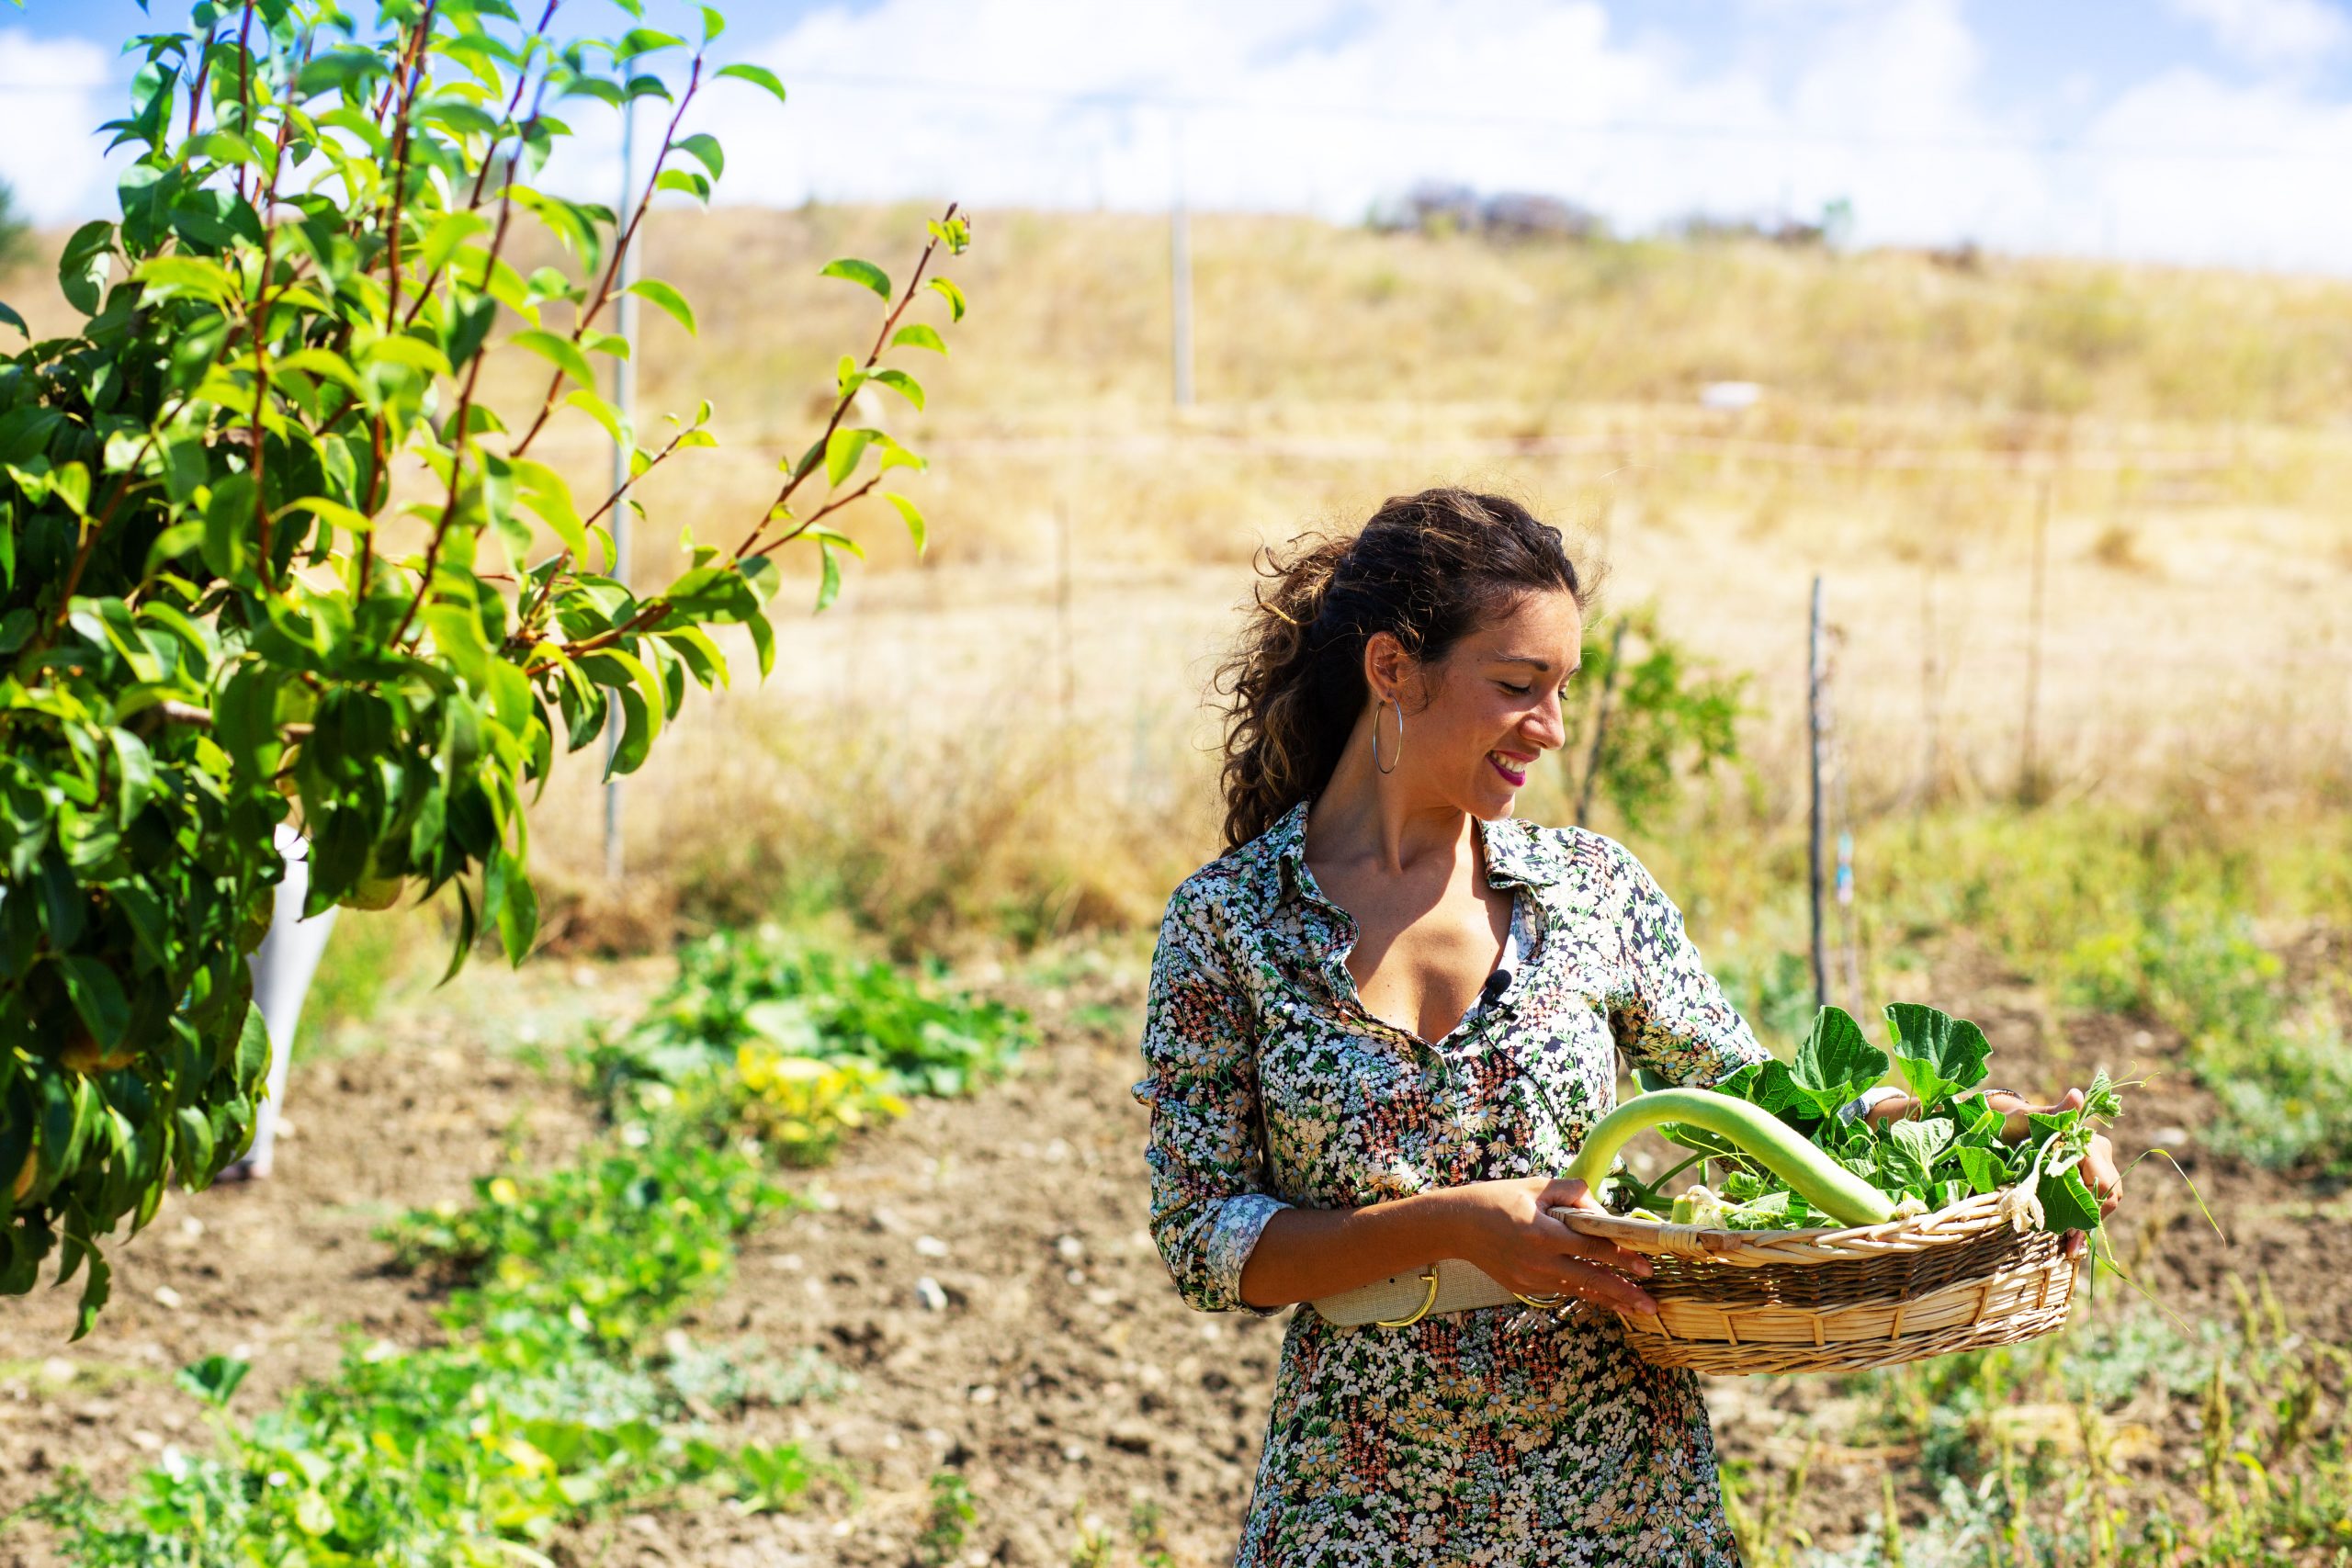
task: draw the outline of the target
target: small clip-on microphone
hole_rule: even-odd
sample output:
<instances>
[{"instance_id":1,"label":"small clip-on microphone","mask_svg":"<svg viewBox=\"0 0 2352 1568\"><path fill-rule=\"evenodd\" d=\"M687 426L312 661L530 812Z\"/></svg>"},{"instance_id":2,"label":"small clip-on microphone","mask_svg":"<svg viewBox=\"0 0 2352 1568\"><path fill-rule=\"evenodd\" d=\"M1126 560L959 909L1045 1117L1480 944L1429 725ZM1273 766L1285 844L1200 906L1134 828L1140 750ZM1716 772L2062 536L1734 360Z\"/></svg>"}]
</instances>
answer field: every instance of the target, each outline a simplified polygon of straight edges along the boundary
<instances>
[{"instance_id":1,"label":"small clip-on microphone","mask_svg":"<svg viewBox=\"0 0 2352 1568\"><path fill-rule=\"evenodd\" d=\"M1490 975L1482 987L1481 999L1483 1004L1490 1007L1498 1003L1507 992L1512 980L1512 970L1506 968L1498 968Z\"/></svg>"}]
</instances>

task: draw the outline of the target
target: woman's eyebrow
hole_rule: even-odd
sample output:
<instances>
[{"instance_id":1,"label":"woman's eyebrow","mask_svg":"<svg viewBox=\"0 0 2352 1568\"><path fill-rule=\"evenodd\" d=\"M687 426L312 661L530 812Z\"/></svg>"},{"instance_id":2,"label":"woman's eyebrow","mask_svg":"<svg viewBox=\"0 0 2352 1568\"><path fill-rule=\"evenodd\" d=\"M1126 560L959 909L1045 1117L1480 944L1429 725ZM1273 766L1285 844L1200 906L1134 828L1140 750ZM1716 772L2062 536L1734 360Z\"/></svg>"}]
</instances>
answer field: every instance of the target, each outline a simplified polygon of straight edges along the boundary
<instances>
[{"instance_id":1,"label":"woman's eyebrow","mask_svg":"<svg viewBox=\"0 0 2352 1568\"><path fill-rule=\"evenodd\" d=\"M1550 660L1537 656L1520 654L1498 654L1493 657L1492 662L1525 664L1546 670L1553 667ZM1579 666L1571 666L1567 673L1573 674Z\"/></svg>"}]
</instances>

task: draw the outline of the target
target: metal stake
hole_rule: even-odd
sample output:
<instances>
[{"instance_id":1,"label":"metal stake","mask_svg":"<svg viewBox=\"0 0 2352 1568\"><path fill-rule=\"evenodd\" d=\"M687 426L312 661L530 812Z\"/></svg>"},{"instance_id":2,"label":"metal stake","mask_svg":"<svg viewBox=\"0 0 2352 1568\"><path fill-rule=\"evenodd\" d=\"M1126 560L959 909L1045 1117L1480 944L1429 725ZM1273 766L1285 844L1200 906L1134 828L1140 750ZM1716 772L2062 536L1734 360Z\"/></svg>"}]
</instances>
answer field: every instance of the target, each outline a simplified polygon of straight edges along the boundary
<instances>
[{"instance_id":1,"label":"metal stake","mask_svg":"<svg viewBox=\"0 0 2352 1568\"><path fill-rule=\"evenodd\" d=\"M1182 147L1183 120L1180 113L1171 118L1174 155L1174 188L1170 214L1171 303L1171 366L1174 405L1180 409L1191 408L1194 400L1193 338L1192 275Z\"/></svg>"},{"instance_id":2,"label":"metal stake","mask_svg":"<svg viewBox=\"0 0 2352 1568\"><path fill-rule=\"evenodd\" d=\"M1824 733L1822 718L1825 682L1823 631L1824 581L1816 574L1812 584L1809 642L1808 719L1810 807L1809 870L1812 961L1817 1008L1828 1004L1828 980L1824 932L1825 820L1823 795Z\"/></svg>"}]
</instances>

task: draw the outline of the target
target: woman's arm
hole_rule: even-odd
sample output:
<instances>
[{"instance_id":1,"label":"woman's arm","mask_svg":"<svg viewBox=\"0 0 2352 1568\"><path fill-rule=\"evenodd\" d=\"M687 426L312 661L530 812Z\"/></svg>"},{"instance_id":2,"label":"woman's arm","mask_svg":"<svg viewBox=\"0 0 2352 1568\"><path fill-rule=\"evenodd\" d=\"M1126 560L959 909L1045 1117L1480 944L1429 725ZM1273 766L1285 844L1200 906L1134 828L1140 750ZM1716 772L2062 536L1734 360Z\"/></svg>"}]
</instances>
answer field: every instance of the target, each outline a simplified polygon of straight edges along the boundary
<instances>
[{"instance_id":1,"label":"woman's arm","mask_svg":"<svg viewBox=\"0 0 2352 1568\"><path fill-rule=\"evenodd\" d=\"M1239 1280L1243 1302L1262 1309L1329 1295L1452 1258L1471 1261L1507 1288L1525 1296L1565 1292L1623 1313L1656 1314L1656 1303L1629 1278L1648 1278L1652 1267L1645 1257L1572 1231L1548 1212L1557 1206L1604 1212L1583 1181L1538 1177L1487 1182L1428 1192L1351 1210L1284 1209L1267 1223Z\"/></svg>"},{"instance_id":2,"label":"woman's arm","mask_svg":"<svg viewBox=\"0 0 2352 1568\"><path fill-rule=\"evenodd\" d=\"M1141 1046L1148 1074L1133 1092L1149 1110L1150 1229L1182 1300L1196 1310L1272 1312L1242 1301L1240 1273L1267 1224L1289 1205L1272 1191L1263 1161L1253 1017L1224 950L1223 914L1213 887L1190 880L1171 897L1154 953Z\"/></svg>"},{"instance_id":3,"label":"woman's arm","mask_svg":"<svg viewBox=\"0 0 2352 1568\"><path fill-rule=\"evenodd\" d=\"M1703 1088L1716 1084L1744 1066L1771 1059L1705 965L1688 935L1680 912L1636 858L1611 840L1600 841L1616 863L1604 908L1616 923L1623 954L1619 992L1611 999L1610 1024L1617 1043L1635 1067L1645 1068L1673 1085Z\"/></svg>"}]
</instances>

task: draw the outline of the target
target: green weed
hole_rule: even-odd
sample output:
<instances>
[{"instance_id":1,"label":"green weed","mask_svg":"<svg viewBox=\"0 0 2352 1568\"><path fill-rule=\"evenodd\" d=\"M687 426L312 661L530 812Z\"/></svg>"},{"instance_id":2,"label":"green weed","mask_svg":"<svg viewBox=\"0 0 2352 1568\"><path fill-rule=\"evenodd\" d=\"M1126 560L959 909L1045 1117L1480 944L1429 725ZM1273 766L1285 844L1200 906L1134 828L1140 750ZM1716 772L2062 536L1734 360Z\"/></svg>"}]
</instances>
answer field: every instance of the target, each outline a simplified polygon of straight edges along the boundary
<instances>
[{"instance_id":1,"label":"green weed","mask_svg":"<svg viewBox=\"0 0 2352 1568\"><path fill-rule=\"evenodd\" d=\"M916 1540L917 1560L928 1568L943 1568L955 1562L962 1550L977 1515L977 1505L967 1480L957 1472L942 1471L934 1473L929 1482L929 1512L925 1528Z\"/></svg>"}]
</instances>

